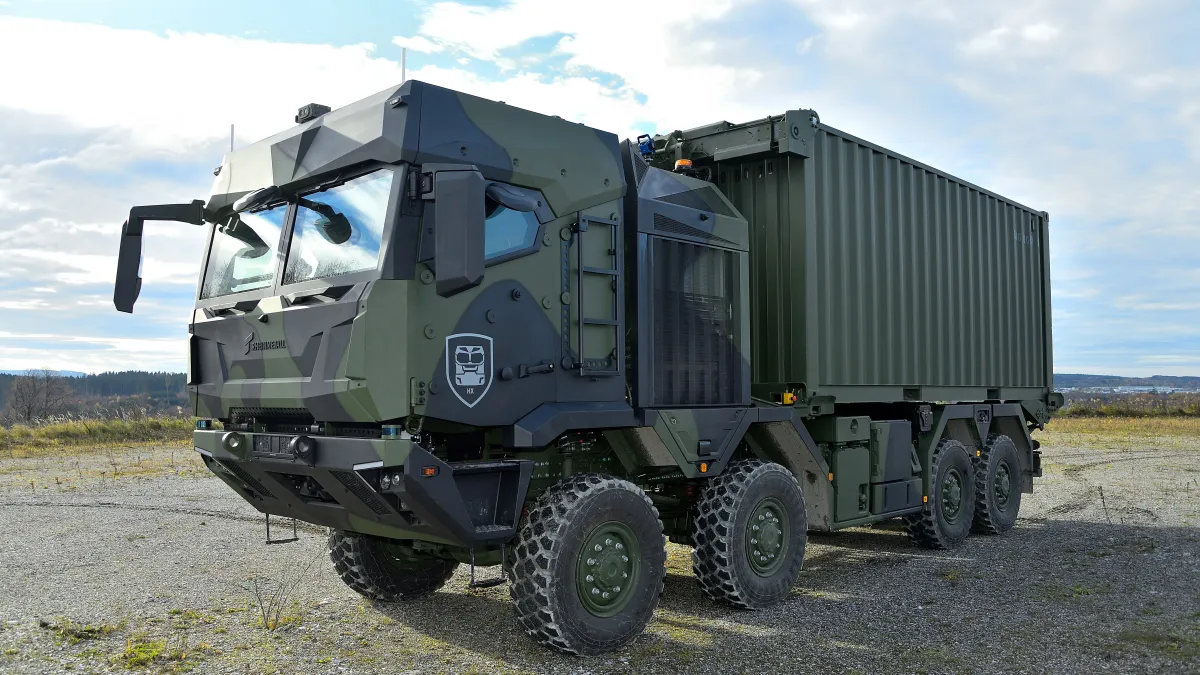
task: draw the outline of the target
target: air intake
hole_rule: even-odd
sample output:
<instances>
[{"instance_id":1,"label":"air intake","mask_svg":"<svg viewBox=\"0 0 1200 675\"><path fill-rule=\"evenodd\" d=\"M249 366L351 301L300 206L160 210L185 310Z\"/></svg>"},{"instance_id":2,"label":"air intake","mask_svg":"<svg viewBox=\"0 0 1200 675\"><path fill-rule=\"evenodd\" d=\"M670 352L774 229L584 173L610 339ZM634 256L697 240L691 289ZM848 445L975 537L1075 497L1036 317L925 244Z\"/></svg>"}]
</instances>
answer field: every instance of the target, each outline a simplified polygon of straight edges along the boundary
<instances>
[{"instance_id":1,"label":"air intake","mask_svg":"<svg viewBox=\"0 0 1200 675\"><path fill-rule=\"evenodd\" d=\"M653 315L653 401L656 406L737 404L740 399L739 385L744 367L736 340L737 318L741 309L737 306L738 259L736 253L700 245L653 237L652 297Z\"/></svg>"}]
</instances>

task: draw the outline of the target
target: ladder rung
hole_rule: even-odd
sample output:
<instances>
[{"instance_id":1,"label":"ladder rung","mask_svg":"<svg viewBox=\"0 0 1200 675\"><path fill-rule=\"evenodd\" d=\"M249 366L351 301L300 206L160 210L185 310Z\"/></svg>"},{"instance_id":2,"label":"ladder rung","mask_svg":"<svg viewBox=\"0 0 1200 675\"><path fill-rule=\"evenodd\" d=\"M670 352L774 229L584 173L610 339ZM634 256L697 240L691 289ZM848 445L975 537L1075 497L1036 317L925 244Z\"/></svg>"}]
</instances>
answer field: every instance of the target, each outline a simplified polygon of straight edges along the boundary
<instances>
[{"instance_id":1,"label":"ladder rung","mask_svg":"<svg viewBox=\"0 0 1200 675\"><path fill-rule=\"evenodd\" d=\"M618 326L618 321L610 319L600 319L584 318L582 322L586 325Z\"/></svg>"},{"instance_id":2,"label":"ladder rung","mask_svg":"<svg viewBox=\"0 0 1200 675\"><path fill-rule=\"evenodd\" d=\"M585 273L598 274L612 276L619 276L619 270L592 267L585 267L581 270Z\"/></svg>"}]
</instances>

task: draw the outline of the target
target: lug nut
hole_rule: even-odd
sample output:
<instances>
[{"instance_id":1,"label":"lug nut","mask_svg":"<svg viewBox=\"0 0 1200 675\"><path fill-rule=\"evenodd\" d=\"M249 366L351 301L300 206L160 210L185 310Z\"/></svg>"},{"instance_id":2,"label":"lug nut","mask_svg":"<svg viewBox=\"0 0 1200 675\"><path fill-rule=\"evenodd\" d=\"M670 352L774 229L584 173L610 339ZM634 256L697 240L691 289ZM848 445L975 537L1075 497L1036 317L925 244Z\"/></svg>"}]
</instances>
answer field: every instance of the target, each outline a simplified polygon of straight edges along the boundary
<instances>
[{"instance_id":1,"label":"lug nut","mask_svg":"<svg viewBox=\"0 0 1200 675\"><path fill-rule=\"evenodd\" d=\"M613 592L618 593L621 591L621 587L620 586L616 586L615 588L614 586Z\"/></svg>"},{"instance_id":2,"label":"lug nut","mask_svg":"<svg viewBox=\"0 0 1200 675\"><path fill-rule=\"evenodd\" d=\"M611 595L607 592L604 592L601 594L603 599L608 599L610 596Z\"/></svg>"},{"instance_id":3,"label":"lug nut","mask_svg":"<svg viewBox=\"0 0 1200 675\"><path fill-rule=\"evenodd\" d=\"M623 543L622 545L619 541L615 546L616 551L617 550L623 550L624 548Z\"/></svg>"},{"instance_id":4,"label":"lug nut","mask_svg":"<svg viewBox=\"0 0 1200 675\"><path fill-rule=\"evenodd\" d=\"M629 577L627 576L629 576L627 572L623 572L622 574L622 578L624 579Z\"/></svg>"},{"instance_id":5,"label":"lug nut","mask_svg":"<svg viewBox=\"0 0 1200 675\"><path fill-rule=\"evenodd\" d=\"M595 580L594 579L593 575L590 575L590 574L586 576L586 580L587 582L591 582Z\"/></svg>"},{"instance_id":6,"label":"lug nut","mask_svg":"<svg viewBox=\"0 0 1200 675\"><path fill-rule=\"evenodd\" d=\"M761 528L758 527L760 526L756 524L752 526L752 529L753 531L757 531Z\"/></svg>"},{"instance_id":7,"label":"lug nut","mask_svg":"<svg viewBox=\"0 0 1200 675\"><path fill-rule=\"evenodd\" d=\"M596 544L594 548L594 550L598 552L601 551L602 551L603 547L599 544Z\"/></svg>"},{"instance_id":8,"label":"lug nut","mask_svg":"<svg viewBox=\"0 0 1200 675\"><path fill-rule=\"evenodd\" d=\"M592 592L593 595L598 595L600 592L598 588L594 587L593 587L591 592Z\"/></svg>"},{"instance_id":9,"label":"lug nut","mask_svg":"<svg viewBox=\"0 0 1200 675\"><path fill-rule=\"evenodd\" d=\"M593 558L588 558L587 561L587 565L590 566L595 566L597 561Z\"/></svg>"},{"instance_id":10,"label":"lug nut","mask_svg":"<svg viewBox=\"0 0 1200 675\"><path fill-rule=\"evenodd\" d=\"M623 555L622 558L623 562L628 562L629 560L629 558L628 557Z\"/></svg>"},{"instance_id":11,"label":"lug nut","mask_svg":"<svg viewBox=\"0 0 1200 675\"><path fill-rule=\"evenodd\" d=\"M606 539L604 545L607 546L611 546L613 543L611 539Z\"/></svg>"},{"instance_id":12,"label":"lug nut","mask_svg":"<svg viewBox=\"0 0 1200 675\"><path fill-rule=\"evenodd\" d=\"M753 545L757 545L758 544L758 540L756 538L752 538L751 540L751 544Z\"/></svg>"}]
</instances>

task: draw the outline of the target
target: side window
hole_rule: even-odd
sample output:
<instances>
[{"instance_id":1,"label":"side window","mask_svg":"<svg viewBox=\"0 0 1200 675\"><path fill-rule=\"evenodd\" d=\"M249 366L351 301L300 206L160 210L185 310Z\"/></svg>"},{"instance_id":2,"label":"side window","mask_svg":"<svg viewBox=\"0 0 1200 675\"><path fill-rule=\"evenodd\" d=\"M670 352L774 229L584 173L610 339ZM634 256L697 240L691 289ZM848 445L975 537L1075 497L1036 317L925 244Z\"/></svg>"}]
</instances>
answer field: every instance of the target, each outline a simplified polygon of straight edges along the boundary
<instances>
[{"instance_id":1,"label":"side window","mask_svg":"<svg viewBox=\"0 0 1200 675\"><path fill-rule=\"evenodd\" d=\"M488 198L486 208L487 218L485 224L485 260L491 260L532 248L539 228L539 221L534 213L513 211Z\"/></svg>"}]
</instances>

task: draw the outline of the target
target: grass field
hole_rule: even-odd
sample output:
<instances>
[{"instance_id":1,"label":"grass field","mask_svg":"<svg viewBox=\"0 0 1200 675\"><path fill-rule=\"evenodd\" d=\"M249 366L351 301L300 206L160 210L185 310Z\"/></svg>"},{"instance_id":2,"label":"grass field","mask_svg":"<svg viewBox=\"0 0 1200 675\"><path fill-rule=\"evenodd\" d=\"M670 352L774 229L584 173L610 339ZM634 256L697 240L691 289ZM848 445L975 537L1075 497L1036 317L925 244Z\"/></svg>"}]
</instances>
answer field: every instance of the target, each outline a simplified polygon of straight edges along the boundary
<instances>
[{"instance_id":1,"label":"grass field","mask_svg":"<svg viewBox=\"0 0 1200 675\"><path fill-rule=\"evenodd\" d=\"M33 457L78 451L89 452L115 445L155 445L186 444L194 427L193 420L186 418L152 417L138 420L72 421L35 426L14 425L10 428L0 427L0 455L12 458ZM1164 436L1185 436L1200 437L1200 416L1145 415L1141 416L1077 415L1058 415L1043 431L1035 433L1041 441L1058 441L1070 443L1072 437L1080 435L1101 436L1127 441Z\"/></svg>"},{"instance_id":2,"label":"grass field","mask_svg":"<svg viewBox=\"0 0 1200 675\"><path fill-rule=\"evenodd\" d=\"M93 421L82 420L61 422L35 426L15 425L9 428L0 427L0 455L12 458L31 457L43 454L54 454L65 449L78 448L90 451L112 445L159 445L171 443L184 443L189 437L195 426L191 418L151 417L145 419Z\"/></svg>"}]
</instances>

